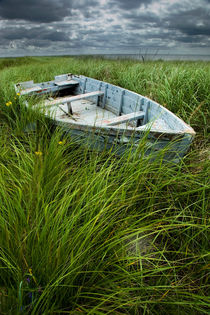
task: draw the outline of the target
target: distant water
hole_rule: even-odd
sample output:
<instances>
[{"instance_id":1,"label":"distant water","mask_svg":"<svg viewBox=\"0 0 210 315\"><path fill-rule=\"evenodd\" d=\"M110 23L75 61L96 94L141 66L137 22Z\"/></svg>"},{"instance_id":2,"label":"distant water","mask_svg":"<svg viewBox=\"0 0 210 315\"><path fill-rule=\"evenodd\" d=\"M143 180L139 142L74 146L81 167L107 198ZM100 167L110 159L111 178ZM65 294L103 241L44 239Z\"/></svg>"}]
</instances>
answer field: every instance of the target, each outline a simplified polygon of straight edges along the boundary
<instances>
[{"instance_id":1,"label":"distant water","mask_svg":"<svg viewBox=\"0 0 210 315\"><path fill-rule=\"evenodd\" d=\"M210 61L210 53L208 56L207 54L203 55L199 55L191 54L193 55L187 54L174 54L166 53L168 54L154 53L147 53L141 52L143 53L135 54L81 54L83 55L78 54L72 55L74 54L69 54L58 55L54 54L40 55L27 55L1 56L0 54L0 58L11 58L29 56L40 56L38 57L45 56L75 56L79 56L84 57L84 56L97 58L98 57L102 57L110 59L129 59L142 61L155 60L160 60L171 61L175 60L182 61L200 61L198 60L205 61Z\"/></svg>"},{"instance_id":2,"label":"distant water","mask_svg":"<svg viewBox=\"0 0 210 315\"><path fill-rule=\"evenodd\" d=\"M114 59L122 59L143 60L147 61L148 60L170 60L189 61L200 61L198 60L206 61L210 61L210 55L193 55L169 54L106 54L102 55L99 55L105 58Z\"/></svg>"}]
</instances>

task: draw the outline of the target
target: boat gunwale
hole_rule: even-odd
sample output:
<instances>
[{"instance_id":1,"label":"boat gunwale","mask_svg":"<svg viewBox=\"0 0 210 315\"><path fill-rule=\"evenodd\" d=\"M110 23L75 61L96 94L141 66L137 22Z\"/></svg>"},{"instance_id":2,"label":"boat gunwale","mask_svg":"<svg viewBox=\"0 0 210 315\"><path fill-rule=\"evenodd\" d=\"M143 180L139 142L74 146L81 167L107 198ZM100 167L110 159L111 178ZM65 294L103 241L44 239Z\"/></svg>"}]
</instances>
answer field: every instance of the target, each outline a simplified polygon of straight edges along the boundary
<instances>
[{"instance_id":1,"label":"boat gunwale","mask_svg":"<svg viewBox=\"0 0 210 315\"><path fill-rule=\"evenodd\" d=\"M152 120L146 124L141 126L142 128L138 130L138 127L134 127L130 129L123 128L111 126L89 125L85 124L80 124L72 122L63 122L59 120L53 119L56 121L63 124L67 124L75 129L86 130L88 129L95 130L96 128L101 130L111 130L115 131L114 134L121 132L121 133L130 135L134 133L138 133L139 134L148 132L154 134L161 136L162 135L171 137L172 136L188 134L194 137L196 133L195 133L194 129L183 120L176 115L171 111L162 105L146 96L140 94L133 91L113 84L108 82L89 77L81 75L72 74L71 80L72 79L76 80L81 79L86 79L93 80L99 83L107 84L118 89L126 91L131 93L136 96L151 102L155 105L159 107L161 110L166 112L178 121L180 122L184 129L178 131L171 129L166 130L162 129L153 129L152 124ZM27 82L33 82L34 85L39 84L54 84L55 80L45 81L47 82L36 83L32 80ZM20 82L15 84L15 90L17 91L19 85L24 82ZM65 73L60 75L66 75ZM27 95L21 95L26 97ZM80 82L77 83L81 84Z\"/></svg>"},{"instance_id":2,"label":"boat gunwale","mask_svg":"<svg viewBox=\"0 0 210 315\"><path fill-rule=\"evenodd\" d=\"M184 131L178 132L174 131L174 130L170 132L167 131L167 134L185 134L185 133L195 136L196 133L193 128L189 125L182 119L180 118L171 111L162 105L146 96L140 94L128 89L124 88L121 87L108 82L99 80L89 77L81 75L80 76L76 75L72 75L76 77L76 78L80 77L81 78L85 78L94 80L100 82L111 85L111 86L122 89L122 90L130 92L147 100L158 106L163 110L167 112L180 122L180 123L184 125L185 129ZM156 133L165 133L165 131L163 130L157 130L153 131ZM147 131L147 129L141 129L141 131ZM146 125L148 125L152 122L148 122L148 124ZM135 131L140 131L137 129L135 129ZM151 129L150 133L151 132L153 132Z\"/></svg>"},{"instance_id":3,"label":"boat gunwale","mask_svg":"<svg viewBox=\"0 0 210 315\"><path fill-rule=\"evenodd\" d=\"M136 128L131 129L121 128L113 126L106 126L92 125L80 124L72 122L64 122L61 120L54 119L54 120L58 125L67 126L67 125L73 129L78 130L104 134L106 131L106 135L112 135L117 136L115 135L123 136L121 135L131 137L135 135L149 134L155 138L162 138L166 137L170 138L170 140L177 138L177 136L182 136L182 137L188 134L192 136L192 134L184 132L176 132L178 133L172 132L155 130L151 130L151 128L143 129L139 130Z\"/></svg>"}]
</instances>

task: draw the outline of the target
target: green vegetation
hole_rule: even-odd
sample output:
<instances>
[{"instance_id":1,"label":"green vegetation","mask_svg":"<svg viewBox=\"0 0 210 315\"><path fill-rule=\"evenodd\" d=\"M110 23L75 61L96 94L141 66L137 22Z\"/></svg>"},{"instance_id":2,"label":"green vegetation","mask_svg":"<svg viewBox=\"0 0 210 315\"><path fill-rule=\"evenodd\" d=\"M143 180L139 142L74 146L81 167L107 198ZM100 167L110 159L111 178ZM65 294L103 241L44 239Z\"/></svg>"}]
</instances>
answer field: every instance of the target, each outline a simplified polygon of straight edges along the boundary
<instances>
[{"instance_id":1,"label":"green vegetation","mask_svg":"<svg viewBox=\"0 0 210 315\"><path fill-rule=\"evenodd\" d=\"M210 62L157 62L117 61L89 58L33 57L35 58L0 59L0 260L0 314L171 314L208 314L210 302L208 288L209 255L208 224L209 154L208 137ZM117 157L111 152L94 152L82 145L75 139L62 134L60 130L53 128L48 120L39 113L27 110L15 94L12 83L32 79L36 82L51 80L54 75L68 72L82 74L112 83L148 96L167 107L192 126L197 133L190 152L176 168L163 163L161 157L152 162L144 156L144 142L140 143L141 156L127 152L123 157ZM25 132L25 127L32 121L39 127L35 131Z\"/></svg>"}]
</instances>

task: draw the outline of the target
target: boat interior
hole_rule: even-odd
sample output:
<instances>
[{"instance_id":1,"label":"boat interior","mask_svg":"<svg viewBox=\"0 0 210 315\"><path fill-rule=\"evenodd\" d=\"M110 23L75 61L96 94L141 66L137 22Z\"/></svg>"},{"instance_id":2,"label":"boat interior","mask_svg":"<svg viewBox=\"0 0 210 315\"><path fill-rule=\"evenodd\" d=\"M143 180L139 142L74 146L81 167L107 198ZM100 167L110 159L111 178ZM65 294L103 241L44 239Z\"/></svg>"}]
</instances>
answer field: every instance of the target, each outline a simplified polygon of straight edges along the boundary
<instances>
[{"instance_id":1,"label":"boat interior","mask_svg":"<svg viewBox=\"0 0 210 315\"><path fill-rule=\"evenodd\" d=\"M42 83L35 83L32 81L23 82L15 85L16 92L19 92L21 96L34 95L40 97L40 101L36 104L44 109L46 114L60 122L83 125L106 127L122 128L140 130L144 130L148 127L153 131L174 133L174 131L183 132L188 126L180 119L161 105L141 95L111 84L83 76L79 76L70 74L55 76L55 80Z\"/></svg>"},{"instance_id":2,"label":"boat interior","mask_svg":"<svg viewBox=\"0 0 210 315\"><path fill-rule=\"evenodd\" d=\"M116 127L120 125L120 128L127 128L132 129L146 123L145 118L145 113L142 111L135 111L128 114L114 112L106 108L104 100L105 97L104 92L99 90L77 94L79 82L72 79L70 80L54 81L46 82L39 84L35 84L31 81L20 83L16 85L21 95L33 95L40 96L42 107L46 108L46 113L58 121L69 122L76 124L92 125L97 126L114 126Z\"/></svg>"}]
</instances>

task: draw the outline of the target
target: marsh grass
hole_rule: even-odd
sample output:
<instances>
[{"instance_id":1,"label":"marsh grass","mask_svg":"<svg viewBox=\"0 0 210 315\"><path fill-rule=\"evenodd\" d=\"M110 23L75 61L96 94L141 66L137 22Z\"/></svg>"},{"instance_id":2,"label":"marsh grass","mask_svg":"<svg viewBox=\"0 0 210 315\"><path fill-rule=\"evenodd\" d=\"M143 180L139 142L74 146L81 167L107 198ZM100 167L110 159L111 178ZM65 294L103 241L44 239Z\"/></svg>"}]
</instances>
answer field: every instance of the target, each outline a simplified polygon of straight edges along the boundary
<instances>
[{"instance_id":1,"label":"marsh grass","mask_svg":"<svg viewBox=\"0 0 210 315\"><path fill-rule=\"evenodd\" d=\"M29 58L0 61L0 114L1 118L0 133L0 255L1 259L0 280L0 314L196 314L209 314L208 280L209 260L208 219L209 165L208 140L209 70L209 63L175 62L155 62L115 61L74 58ZM163 154L153 161L145 155L145 140L141 142L136 153L127 152L120 157L111 152L99 152L91 150L78 139L72 138L53 126L43 115L25 108L21 100L16 96L12 86L15 82L28 80L41 81L50 80L55 75L66 72L79 73L116 84L150 97L163 104L193 126L198 133L190 151L180 164L174 167L163 162ZM35 128L27 129L31 122L35 123ZM4 105L11 100L11 106Z\"/></svg>"}]
</instances>

